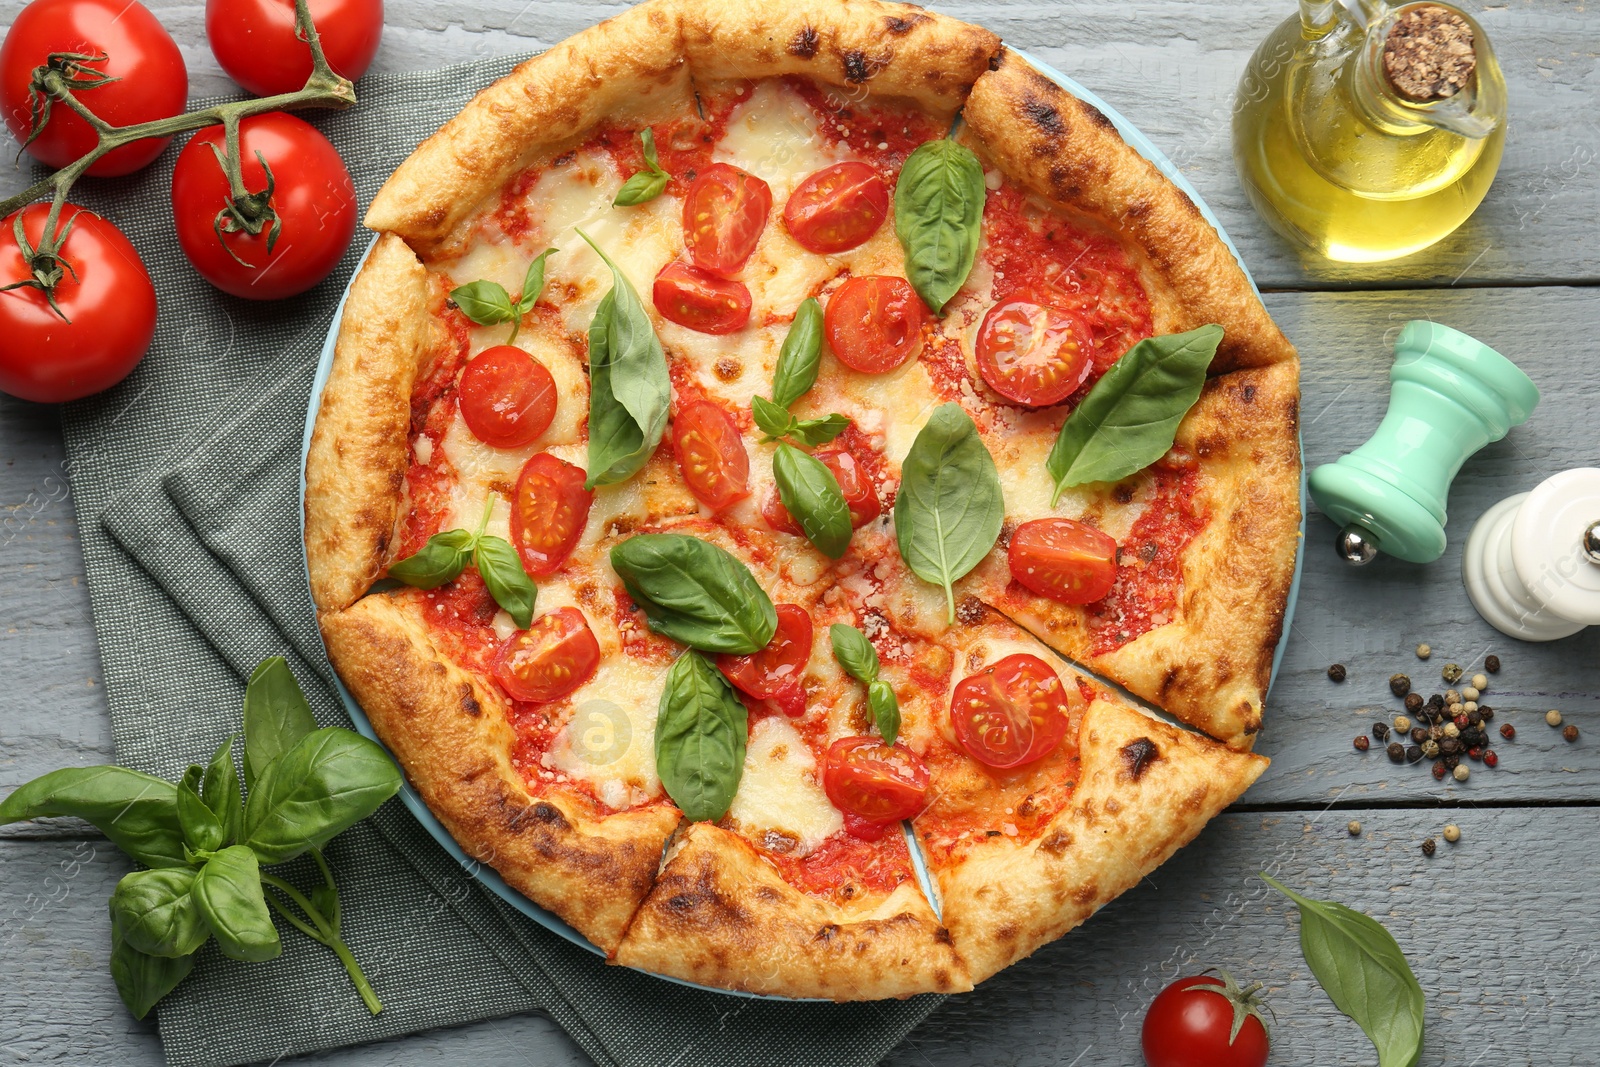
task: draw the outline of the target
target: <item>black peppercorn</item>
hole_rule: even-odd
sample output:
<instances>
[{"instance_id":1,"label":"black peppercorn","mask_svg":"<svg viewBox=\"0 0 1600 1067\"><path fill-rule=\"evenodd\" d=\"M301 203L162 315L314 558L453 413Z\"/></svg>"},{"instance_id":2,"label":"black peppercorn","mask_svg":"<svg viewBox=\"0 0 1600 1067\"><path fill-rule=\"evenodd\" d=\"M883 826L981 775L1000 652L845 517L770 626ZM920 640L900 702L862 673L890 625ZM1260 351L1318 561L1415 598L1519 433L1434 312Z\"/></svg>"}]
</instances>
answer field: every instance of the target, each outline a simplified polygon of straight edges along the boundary
<instances>
[{"instance_id":1,"label":"black peppercorn","mask_svg":"<svg viewBox=\"0 0 1600 1067\"><path fill-rule=\"evenodd\" d=\"M1487 734L1480 728L1474 727L1462 732L1460 736L1462 743L1469 747L1476 746L1481 746L1487 742Z\"/></svg>"},{"instance_id":2,"label":"black peppercorn","mask_svg":"<svg viewBox=\"0 0 1600 1067\"><path fill-rule=\"evenodd\" d=\"M1410 736L1412 741L1419 744L1428 739L1428 730L1420 726L1416 726L1410 732Z\"/></svg>"},{"instance_id":3,"label":"black peppercorn","mask_svg":"<svg viewBox=\"0 0 1600 1067\"><path fill-rule=\"evenodd\" d=\"M1390 728L1388 724L1382 721L1374 722L1371 730L1373 737L1380 741L1385 741L1388 737L1390 733Z\"/></svg>"},{"instance_id":4,"label":"black peppercorn","mask_svg":"<svg viewBox=\"0 0 1600 1067\"><path fill-rule=\"evenodd\" d=\"M1405 755L1407 763L1415 763L1420 761L1423 757L1422 749L1417 745L1413 744L1405 749Z\"/></svg>"},{"instance_id":5,"label":"black peppercorn","mask_svg":"<svg viewBox=\"0 0 1600 1067\"><path fill-rule=\"evenodd\" d=\"M1484 663L1485 670L1492 674L1499 672L1501 664L1498 656L1490 654L1486 657Z\"/></svg>"},{"instance_id":6,"label":"black peppercorn","mask_svg":"<svg viewBox=\"0 0 1600 1067\"><path fill-rule=\"evenodd\" d=\"M1355 736L1353 744L1356 750L1362 752L1368 751L1370 745L1370 741L1366 734Z\"/></svg>"},{"instance_id":7,"label":"black peppercorn","mask_svg":"<svg viewBox=\"0 0 1600 1067\"><path fill-rule=\"evenodd\" d=\"M1467 713L1467 720L1470 725L1475 726L1479 726L1483 721L1483 717L1480 711L1476 710Z\"/></svg>"},{"instance_id":8,"label":"black peppercorn","mask_svg":"<svg viewBox=\"0 0 1600 1067\"><path fill-rule=\"evenodd\" d=\"M1410 679L1406 675L1397 673L1389 678L1389 684L1392 692L1398 697L1405 697L1410 693L1411 685Z\"/></svg>"},{"instance_id":9,"label":"black peppercorn","mask_svg":"<svg viewBox=\"0 0 1600 1067\"><path fill-rule=\"evenodd\" d=\"M1431 857L1435 854L1437 846L1435 840L1430 837L1423 841L1421 847L1423 854L1428 857Z\"/></svg>"},{"instance_id":10,"label":"black peppercorn","mask_svg":"<svg viewBox=\"0 0 1600 1067\"><path fill-rule=\"evenodd\" d=\"M1412 691L1405 696L1405 706L1408 712L1414 715L1418 713L1424 706L1425 702L1421 695Z\"/></svg>"},{"instance_id":11,"label":"black peppercorn","mask_svg":"<svg viewBox=\"0 0 1600 1067\"><path fill-rule=\"evenodd\" d=\"M1342 682L1346 679L1347 673L1344 665L1336 663L1331 666L1327 669L1327 675L1329 679L1335 682Z\"/></svg>"},{"instance_id":12,"label":"black peppercorn","mask_svg":"<svg viewBox=\"0 0 1600 1067\"><path fill-rule=\"evenodd\" d=\"M1445 697L1441 694L1436 693L1431 695L1427 702L1428 705L1437 709L1443 709L1446 705Z\"/></svg>"},{"instance_id":13,"label":"black peppercorn","mask_svg":"<svg viewBox=\"0 0 1600 1067\"><path fill-rule=\"evenodd\" d=\"M1457 738L1447 736L1439 741L1441 753L1446 757L1459 755L1463 747L1461 741Z\"/></svg>"},{"instance_id":14,"label":"black peppercorn","mask_svg":"<svg viewBox=\"0 0 1600 1067\"><path fill-rule=\"evenodd\" d=\"M1405 746L1398 742L1392 742L1386 747L1386 752L1391 761L1398 763L1402 762L1405 757Z\"/></svg>"},{"instance_id":15,"label":"black peppercorn","mask_svg":"<svg viewBox=\"0 0 1600 1067\"><path fill-rule=\"evenodd\" d=\"M1569 743L1573 743L1577 741L1579 737L1579 731L1577 725L1568 725L1562 730L1562 735L1565 741Z\"/></svg>"},{"instance_id":16,"label":"black peppercorn","mask_svg":"<svg viewBox=\"0 0 1600 1067\"><path fill-rule=\"evenodd\" d=\"M1484 705L1478 709L1478 713L1483 721L1487 722L1493 719L1494 715L1494 708Z\"/></svg>"},{"instance_id":17,"label":"black peppercorn","mask_svg":"<svg viewBox=\"0 0 1600 1067\"><path fill-rule=\"evenodd\" d=\"M1452 755L1441 755L1440 764L1445 767L1447 771L1452 771L1459 765L1460 759L1459 753Z\"/></svg>"},{"instance_id":18,"label":"black peppercorn","mask_svg":"<svg viewBox=\"0 0 1600 1067\"><path fill-rule=\"evenodd\" d=\"M1514 739L1516 735L1516 731L1514 725L1508 722L1503 724L1498 731L1504 739L1509 741Z\"/></svg>"}]
</instances>

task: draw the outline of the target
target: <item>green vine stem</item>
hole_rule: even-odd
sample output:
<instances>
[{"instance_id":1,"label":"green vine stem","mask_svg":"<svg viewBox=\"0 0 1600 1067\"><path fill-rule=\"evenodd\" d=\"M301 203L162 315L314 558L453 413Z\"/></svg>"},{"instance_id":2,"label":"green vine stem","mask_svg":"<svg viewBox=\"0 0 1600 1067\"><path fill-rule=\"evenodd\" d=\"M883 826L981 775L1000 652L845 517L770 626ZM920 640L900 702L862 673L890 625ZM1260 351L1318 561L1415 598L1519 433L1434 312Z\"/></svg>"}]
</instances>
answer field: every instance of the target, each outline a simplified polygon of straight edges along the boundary
<instances>
[{"instance_id":1,"label":"green vine stem","mask_svg":"<svg viewBox=\"0 0 1600 1067\"><path fill-rule=\"evenodd\" d=\"M341 962L364 1004L372 1015L380 1014L383 1005L366 977L360 965L337 931L337 916L331 920L323 915L308 898L287 882L263 872L260 876L263 886L282 893L309 918L309 924L296 915L272 891L264 892L265 900L273 910L307 937L331 949ZM325 878L332 885L331 873L319 853L317 859Z\"/></svg>"}]
</instances>

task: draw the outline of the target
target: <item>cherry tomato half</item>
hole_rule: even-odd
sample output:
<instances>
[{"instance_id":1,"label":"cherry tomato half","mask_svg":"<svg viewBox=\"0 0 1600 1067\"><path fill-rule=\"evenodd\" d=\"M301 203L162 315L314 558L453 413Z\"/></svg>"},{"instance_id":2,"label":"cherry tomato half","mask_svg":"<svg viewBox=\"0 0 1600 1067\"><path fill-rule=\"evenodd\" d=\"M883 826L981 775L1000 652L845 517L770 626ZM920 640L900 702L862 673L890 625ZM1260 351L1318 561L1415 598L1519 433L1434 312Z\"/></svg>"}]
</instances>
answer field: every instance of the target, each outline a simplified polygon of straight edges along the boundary
<instances>
[{"instance_id":1,"label":"cherry tomato half","mask_svg":"<svg viewBox=\"0 0 1600 1067\"><path fill-rule=\"evenodd\" d=\"M889 200L888 187L876 170L868 164L853 161L836 164L815 172L800 183L788 199L784 211L785 225L798 244L818 254L834 254L857 247L873 236L886 218Z\"/></svg>"},{"instance_id":2,"label":"cherry tomato half","mask_svg":"<svg viewBox=\"0 0 1600 1067\"><path fill-rule=\"evenodd\" d=\"M879 738L859 736L842 738L831 744L824 758L823 787L831 802L846 815L847 828L856 836L874 838L881 835L885 825L917 815L926 805L930 776L926 763L916 754L902 744L886 745Z\"/></svg>"},{"instance_id":3,"label":"cherry tomato half","mask_svg":"<svg viewBox=\"0 0 1600 1067\"><path fill-rule=\"evenodd\" d=\"M772 194L767 182L725 163L716 163L700 172L691 185L684 200L683 223L687 247L694 265L719 276L730 277L741 269L753 253L772 207Z\"/></svg>"},{"instance_id":4,"label":"cherry tomato half","mask_svg":"<svg viewBox=\"0 0 1600 1067\"><path fill-rule=\"evenodd\" d=\"M797 605L784 603L776 606L778 624L774 636L767 646L753 654L738 656L723 654L716 656L716 666L735 687L754 698L774 701L787 716L800 717L805 712L805 695L802 683L803 673L810 656L813 642L813 625L809 614Z\"/></svg>"},{"instance_id":5,"label":"cherry tomato half","mask_svg":"<svg viewBox=\"0 0 1600 1067\"><path fill-rule=\"evenodd\" d=\"M739 429L723 408L710 400L700 400L683 405L674 417L672 426L674 447L685 482L696 497L714 510L720 510L748 495L749 460Z\"/></svg>"},{"instance_id":6,"label":"cherry tomato half","mask_svg":"<svg viewBox=\"0 0 1600 1067\"><path fill-rule=\"evenodd\" d=\"M304 86L313 69L309 45L296 36L294 3L290 0L206 0L205 32L219 64L234 80L253 95L266 96L297 91ZM309 11L327 59L334 72L353 81L366 72L378 50L383 28L383 0L309 0Z\"/></svg>"},{"instance_id":7,"label":"cherry tomato half","mask_svg":"<svg viewBox=\"0 0 1600 1067\"><path fill-rule=\"evenodd\" d=\"M51 308L42 290L24 286L0 293L0 391L22 399L49 403L73 400L104 390L126 377L148 350L156 328L157 302L151 279L133 245L111 222L69 203L62 210L57 229L72 224L60 251L60 274L53 293L61 314ZM15 238L15 214L0 222L0 287L35 276ZM42 202L22 209L23 230L30 246L36 247L43 233L50 206Z\"/></svg>"},{"instance_id":8,"label":"cherry tomato half","mask_svg":"<svg viewBox=\"0 0 1600 1067\"><path fill-rule=\"evenodd\" d=\"M1044 518L1023 523L1014 531L1008 551L1008 562L1012 577L1031 592L1068 604L1086 604L1103 599L1113 588L1117 575L1117 543L1109 535L1087 524L1067 518Z\"/></svg>"},{"instance_id":9,"label":"cherry tomato half","mask_svg":"<svg viewBox=\"0 0 1600 1067\"><path fill-rule=\"evenodd\" d=\"M1264 1067L1268 1060L1269 1042L1254 989L1243 990L1226 974L1221 978L1204 975L1177 980L1161 992L1148 1008L1141 1032L1142 1051L1148 1067ZM1236 1022L1239 1028L1236 1035L1232 1032Z\"/></svg>"},{"instance_id":10,"label":"cherry tomato half","mask_svg":"<svg viewBox=\"0 0 1600 1067\"><path fill-rule=\"evenodd\" d=\"M1057 308L1024 300L1011 300L991 307L984 317L976 338L976 362L983 380L1000 395L1016 403L1029 406L1046 406L1065 400L1083 384L1092 369L1093 336L1080 317Z\"/></svg>"},{"instance_id":11,"label":"cherry tomato half","mask_svg":"<svg viewBox=\"0 0 1600 1067\"><path fill-rule=\"evenodd\" d=\"M864 373L875 374L890 371L904 363L918 349L924 318L924 306L909 283L902 279L884 276L864 276L848 279L830 297L825 309L824 326L829 345L837 358L848 367Z\"/></svg>"},{"instance_id":12,"label":"cherry tomato half","mask_svg":"<svg viewBox=\"0 0 1600 1067\"><path fill-rule=\"evenodd\" d=\"M713 335L736 332L748 324L751 308L751 293L742 282L720 278L689 263L676 259L665 266L655 279L652 295L654 306L663 317L686 328Z\"/></svg>"},{"instance_id":13,"label":"cherry tomato half","mask_svg":"<svg viewBox=\"0 0 1600 1067\"><path fill-rule=\"evenodd\" d=\"M33 71L55 53L96 57L79 61L57 60L76 69L63 71L76 97L91 113L116 127L176 116L185 110L188 86L186 66L177 45L153 14L136 0L36 0L20 11L0 47L0 111L13 134L23 142L33 129ZM26 150L47 167L57 169L73 163L96 147L97 135L85 120L63 103L54 101L43 129ZM133 173L156 159L171 138L147 138L113 150L86 169L91 176L113 176Z\"/></svg>"},{"instance_id":14,"label":"cherry tomato half","mask_svg":"<svg viewBox=\"0 0 1600 1067\"><path fill-rule=\"evenodd\" d=\"M532 702L550 702L569 695L594 675L600 662L599 645L583 614L574 607L564 607L535 618L528 629L511 635L496 656L492 666L495 677L514 699Z\"/></svg>"},{"instance_id":15,"label":"cherry tomato half","mask_svg":"<svg viewBox=\"0 0 1600 1067\"><path fill-rule=\"evenodd\" d=\"M559 569L581 538L593 500L593 493L584 488L585 471L546 452L542 452L529 459L521 471L515 489L511 519L512 541L529 576L535 578L547 576Z\"/></svg>"},{"instance_id":16,"label":"cherry tomato half","mask_svg":"<svg viewBox=\"0 0 1600 1067\"><path fill-rule=\"evenodd\" d=\"M508 449L520 448L534 441L550 426L557 408L556 384L549 370L520 347L502 345L486 349L468 363L461 375L458 400L460 412L469 430L480 440L493 447Z\"/></svg>"},{"instance_id":17,"label":"cherry tomato half","mask_svg":"<svg viewBox=\"0 0 1600 1067\"><path fill-rule=\"evenodd\" d=\"M823 463L835 475L850 512L852 528L859 528L881 515L881 504L872 481L853 454L841 447L815 452L814 457ZM777 493L773 492L763 504L762 513L769 526L778 531L804 537L802 528L783 504Z\"/></svg>"},{"instance_id":18,"label":"cherry tomato half","mask_svg":"<svg viewBox=\"0 0 1600 1067\"><path fill-rule=\"evenodd\" d=\"M957 683L951 702L952 723L959 746L976 760L1002 770L1037 761L1055 749L1067 730L1069 713L1084 702L1076 687L1064 686L1053 670L1042 660L1030 654L1012 654Z\"/></svg>"}]
</instances>

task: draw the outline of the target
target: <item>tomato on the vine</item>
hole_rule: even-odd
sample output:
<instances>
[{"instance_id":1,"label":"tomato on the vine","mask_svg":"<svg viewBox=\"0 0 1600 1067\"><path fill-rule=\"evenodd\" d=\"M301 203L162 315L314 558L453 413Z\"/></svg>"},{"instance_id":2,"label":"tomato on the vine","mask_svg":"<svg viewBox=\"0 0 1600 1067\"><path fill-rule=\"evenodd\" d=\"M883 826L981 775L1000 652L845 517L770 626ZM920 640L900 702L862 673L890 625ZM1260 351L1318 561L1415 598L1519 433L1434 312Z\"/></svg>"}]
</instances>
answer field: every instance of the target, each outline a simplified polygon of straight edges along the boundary
<instances>
[{"instance_id":1,"label":"tomato on the vine","mask_svg":"<svg viewBox=\"0 0 1600 1067\"><path fill-rule=\"evenodd\" d=\"M968 755L987 765L1002 770L1034 762L1049 754L1060 744L1069 727L1069 717L1084 706L1084 698L1075 686L1064 686L1049 665L1032 654L1019 653L1008 656L957 683L951 698L952 727L958 744Z\"/></svg>"},{"instance_id":2,"label":"tomato on the vine","mask_svg":"<svg viewBox=\"0 0 1600 1067\"><path fill-rule=\"evenodd\" d=\"M1008 564L1012 578L1032 592L1067 604L1087 604L1103 599L1115 585L1117 574L1117 545L1114 539L1102 531L1077 520L1056 517L1029 521L1016 528L1008 549Z\"/></svg>"},{"instance_id":3,"label":"tomato on the vine","mask_svg":"<svg viewBox=\"0 0 1600 1067\"><path fill-rule=\"evenodd\" d=\"M901 366L919 347L925 315L924 305L909 283L903 279L887 276L863 276L849 278L830 297L825 309L824 326L829 346L840 361L853 370L870 374L884 373Z\"/></svg>"},{"instance_id":4,"label":"tomato on the vine","mask_svg":"<svg viewBox=\"0 0 1600 1067\"><path fill-rule=\"evenodd\" d=\"M799 717L805 713L805 694L801 681L812 649L814 633L810 615L798 605L786 603L776 605L777 628L769 644L753 654L743 655L721 654L716 657L716 666L735 687L753 697L774 702L788 717Z\"/></svg>"},{"instance_id":5,"label":"tomato on the vine","mask_svg":"<svg viewBox=\"0 0 1600 1067\"><path fill-rule=\"evenodd\" d=\"M888 827L901 820L915 816L926 806L931 774L923 759L903 744L885 745L881 738L858 736L841 738L831 745L824 757L823 779L824 791L836 808L845 814L846 829L854 836L871 840L881 837Z\"/></svg>"},{"instance_id":6,"label":"tomato on the vine","mask_svg":"<svg viewBox=\"0 0 1600 1067\"><path fill-rule=\"evenodd\" d=\"M297 91L304 86L313 69L309 44L296 36L294 0L206 0L205 32L220 66L243 88L260 97ZM338 74L353 81L366 72L378 50L383 28L383 0L309 0L309 12L330 67Z\"/></svg>"},{"instance_id":7,"label":"tomato on the vine","mask_svg":"<svg viewBox=\"0 0 1600 1067\"><path fill-rule=\"evenodd\" d=\"M1147 1067L1264 1067L1268 1059L1269 1038L1260 1010L1259 983L1243 990L1225 971L1220 978L1206 975L1180 979L1163 990L1150 1005L1142 1027L1141 1044Z\"/></svg>"},{"instance_id":8,"label":"tomato on the vine","mask_svg":"<svg viewBox=\"0 0 1600 1067\"><path fill-rule=\"evenodd\" d=\"M0 391L27 400L52 403L73 400L104 390L127 376L149 348L156 327L157 301L151 279L133 245L111 222L69 203L62 209L56 233L67 233L53 262L37 253L50 207L42 202L21 210L26 249L16 242L15 214L0 222L0 287L11 287L0 296Z\"/></svg>"},{"instance_id":9,"label":"tomato on the vine","mask_svg":"<svg viewBox=\"0 0 1600 1067\"><path fill-rule=\"evenodd\" d=\"M217 288L241 298L268 300L297 295L319 283L332 271L350 243L356 227L356 199L352 178L332 144L313 127L288 113L274 112L241 119L239 126L240 165L247 196L235 202L220 154L227 151L222 125L199 130L180 153L173 175L171 195L178 242L197 271Z\"/></svg>"},{"instance_id":10,"label":"tomato on the vine","mask_svg":"<svg viewBox=\"0 0 1600 1067\"><path fill-rule=\"evenodd\" d=\"M515 449L532 443L550 426L557 408L557 388L553 376L547 368L522 349L511 345L500 345L485 350L471 360L462 373L458 388L459 410L469 430L484 443L496 448Z\"/></svg>"},{"instance_id":11,"label":"tomato on the vine","mask_svg":"<svg viewBox=\"0 0 1600 1067\"><path fill-rule=\"evenodd\" d=\"M514 699L532 702L550 702L569 695L595 674L601 657L598 643L583 613L575 607L563 607L534 619L529 629L512 634L495 657L492 669L498 681Z\"/></svg>"},{"instance_id":12,"label":"tomato on the vine","mask_svg":"<svg viewBox=\"0 0 1600 1067\"><path fill-rule=\"evenodd\" d=\"M175 116L184 111L188 88L187 70L177 45L153 14L137 0L34 0L18 14L0 46L0 109L11 132L22 142L36 133L26 151L53 170L70 165L94 149L98 139L93 127L67 106L33 89L35 69L51 65L85 108L112 126L125 126ZM125 175L146 166L160 154L171 138L148 138L116 148L98 160L85 172L94 176Z\"/></svg>"}]
</instances>

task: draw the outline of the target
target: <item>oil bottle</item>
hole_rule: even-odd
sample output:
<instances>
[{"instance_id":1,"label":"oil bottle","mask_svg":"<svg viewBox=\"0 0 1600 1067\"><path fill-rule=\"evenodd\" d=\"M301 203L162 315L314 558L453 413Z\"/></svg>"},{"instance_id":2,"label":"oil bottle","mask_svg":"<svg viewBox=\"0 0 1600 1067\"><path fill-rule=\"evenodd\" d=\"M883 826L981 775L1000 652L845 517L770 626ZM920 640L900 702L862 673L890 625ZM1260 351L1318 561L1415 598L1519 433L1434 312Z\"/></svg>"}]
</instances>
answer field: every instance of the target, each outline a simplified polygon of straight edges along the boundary
<instances>
[{"instance_id":1,"label":"oil bottle","mask_svg":"<svg viewBox=\"0 0 1600 1067\"><path fill-rule=\"evenodd\" d=\"M1488 191L1503 153L1507 88L1487 36L1474 20L1454 7L1429 0L1390 7L1384 0L1300 0L1300 13L1281 24L1255 52L1242 77L1233 113L1234 157L1246 192L1263 218L1285 237L1333 260L1375 263L1411 254L1446 237L1471 215Z\"/></svg>"}]
</instances>

